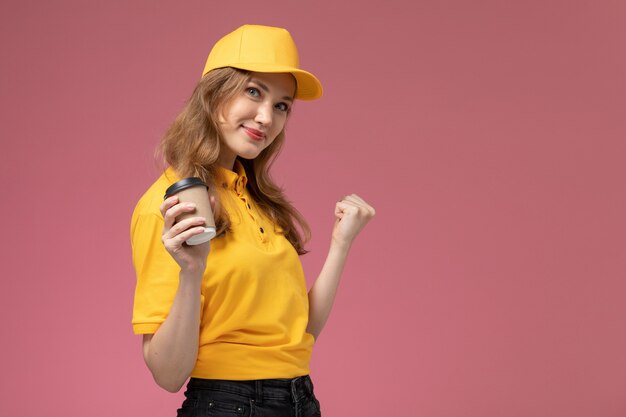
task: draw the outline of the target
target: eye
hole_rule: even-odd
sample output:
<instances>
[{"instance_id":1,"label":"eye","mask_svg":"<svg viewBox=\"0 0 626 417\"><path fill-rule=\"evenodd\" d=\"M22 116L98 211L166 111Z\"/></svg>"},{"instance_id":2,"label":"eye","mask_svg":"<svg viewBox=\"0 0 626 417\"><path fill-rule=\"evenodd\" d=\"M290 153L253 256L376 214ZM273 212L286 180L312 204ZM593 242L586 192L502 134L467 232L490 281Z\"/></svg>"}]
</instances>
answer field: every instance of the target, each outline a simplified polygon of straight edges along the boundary
<instances>
[{"instance_id":1,"label":"eye","mask_svg":"<svg viewBox=\"0 0 626 417\"><path fill-rule=\"evenodd\" d=\"M246 90L246 92L249 96L254 97L258 97L260 96L260 92L257 88L253 87L247 87Z\"/></svg>"},{"instance_id":2,"label":"eye","mask_svg":"<svg viewBox=\"0 0 626 417\"><path fill-rule=\"evenodd\" d=\"M282 112L286 112L289 110L289 106L285 103L283 102L281 102L277 104L276 103L275 108Z\"/></svg>"}]
</instances>

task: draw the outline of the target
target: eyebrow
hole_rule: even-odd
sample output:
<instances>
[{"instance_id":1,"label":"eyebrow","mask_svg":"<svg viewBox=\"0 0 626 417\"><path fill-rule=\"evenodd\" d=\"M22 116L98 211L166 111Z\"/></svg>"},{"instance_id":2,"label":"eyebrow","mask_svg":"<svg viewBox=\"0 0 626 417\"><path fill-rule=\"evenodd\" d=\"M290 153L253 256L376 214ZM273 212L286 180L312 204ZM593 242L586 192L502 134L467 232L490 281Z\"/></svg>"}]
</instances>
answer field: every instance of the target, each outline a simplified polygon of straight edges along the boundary
<instances>
[{"instance_id":1,"label":"eyebrow","mask_svg":"<svg viewBox=\"0 0 626 417\"><path fill-rule=\"evenodd\" d=\"M267 85L266 85L257 79L251 78L253 79L249 80L257 84L258 84L261 89L268 93L270 92L270 90ZM285 100L292 102L293 102L293 98L289 96L283 96L282 99Z\"/></svg>"}]
</instances>

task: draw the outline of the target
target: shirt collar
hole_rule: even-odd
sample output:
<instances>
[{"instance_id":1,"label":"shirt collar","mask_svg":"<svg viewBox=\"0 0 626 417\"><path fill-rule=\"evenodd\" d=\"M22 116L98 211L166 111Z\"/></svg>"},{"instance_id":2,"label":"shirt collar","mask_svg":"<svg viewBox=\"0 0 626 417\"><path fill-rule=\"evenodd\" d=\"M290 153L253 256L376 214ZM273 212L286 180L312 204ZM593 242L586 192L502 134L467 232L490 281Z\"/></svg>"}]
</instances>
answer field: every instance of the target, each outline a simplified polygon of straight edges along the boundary
<instances>
[{"instance_id":1,"label":"shirt collar","mask_svg":"<svg viewBox=\"0 0 626 417\"><path fill-rule=\"evenodd\" d=\"M239 160L235 160L234 165L232 171L221 167L219 169L221 176L221 184L224 189L228 189L236 191L238 194L242 194L246 187L247 182L247 178L244 167Z\"/></svg>"}]
</instances>

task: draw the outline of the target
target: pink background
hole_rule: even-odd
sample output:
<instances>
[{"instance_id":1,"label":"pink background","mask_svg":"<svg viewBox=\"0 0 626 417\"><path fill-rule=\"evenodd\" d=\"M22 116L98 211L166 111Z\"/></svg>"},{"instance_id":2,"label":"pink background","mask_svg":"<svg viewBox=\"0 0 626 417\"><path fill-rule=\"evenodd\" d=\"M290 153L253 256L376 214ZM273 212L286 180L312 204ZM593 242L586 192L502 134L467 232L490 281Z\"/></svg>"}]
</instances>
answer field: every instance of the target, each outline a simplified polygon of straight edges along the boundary
<instances>
[{"instance_id":1,"label":"pink background","mask_svg":"<svg viewBox=\"0 0 626 417\"><path fill-rule=\"evenodd\" d=\"M142 361L139 338L132 334L130 323L134 283L129 244L129 219L136 200L157 175L152 156L154 146L197 82L212 43L244 22L288 27L299 45L303 65L321 78L327 91L322 101L298 103L288 130L288 143L274 173L316 231L303 264L311 281L321 266L328 243L334 201L346 193L358 192L376 207L378 215L354 246L333 315L314 351L312 373L325 416L622 417L626 414L626 196L624 184L626 173L626 3L622 1L407 1L363 2L275 0L271 2L145 1L3 1L0 7L2 184L2 320L0 416L173 416L183 396L158 389Z\"/></svg>"}]
</instances>

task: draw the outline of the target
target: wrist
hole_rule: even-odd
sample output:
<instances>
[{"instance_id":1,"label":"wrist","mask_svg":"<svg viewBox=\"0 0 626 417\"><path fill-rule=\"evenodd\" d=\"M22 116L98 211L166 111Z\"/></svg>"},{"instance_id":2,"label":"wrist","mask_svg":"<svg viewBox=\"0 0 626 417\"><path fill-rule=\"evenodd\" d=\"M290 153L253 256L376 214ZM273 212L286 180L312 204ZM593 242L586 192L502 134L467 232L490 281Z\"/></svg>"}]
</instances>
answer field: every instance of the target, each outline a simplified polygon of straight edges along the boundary
<instances>
[{"instance_id":1,"label":"wrist","mask_svg":"<svg viewBox=\"0 0 626 417\"><path fill-rule=\"evenodd\" d=\"M340 241L341 240L332 239L330 247L330 250L333 251L341 252L347 254L349 251L351 247L352 242Z\"/></svg>"},{"instance_id":2,"label":"wrist","mask_svg":"<svg viewBox=\"0 0 626 417\"><path fill-rule=\"evenodd\" d=\"M180 274L180 280L183 281L197 282L201 282L206 268L206 263L201 265L194 266L190 266L181 269Z\"/></svg>"}]
</instances>

